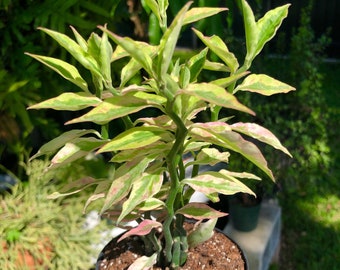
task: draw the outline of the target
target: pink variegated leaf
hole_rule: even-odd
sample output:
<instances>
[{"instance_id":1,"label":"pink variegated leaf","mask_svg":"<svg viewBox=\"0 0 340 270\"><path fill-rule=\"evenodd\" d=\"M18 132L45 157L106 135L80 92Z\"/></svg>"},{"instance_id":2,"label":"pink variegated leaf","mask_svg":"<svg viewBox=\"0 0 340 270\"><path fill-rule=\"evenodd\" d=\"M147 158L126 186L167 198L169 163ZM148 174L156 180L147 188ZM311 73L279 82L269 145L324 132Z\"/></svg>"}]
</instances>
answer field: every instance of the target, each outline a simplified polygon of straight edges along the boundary
<instances>
[{"instance_id":1,"label":"pink variegated leaf","mask_svg":"<svg viewBox=\"0 0 340 270\"><path fill-rule=\"evenodd\" d=\"M109 161L114 162L121 163L123 162L130 161L138 157L149 155L153 156L156 155L160 158L165 157L166 153L170 150L171 146L162 142L158 141L156 142L151 144L143 147L139 147L134 149L123 150L114 155L112 159Z\"/></svg>"},{"instance_id":2,"label":"pink variegated leaf","mask_svg":"<svg viewBox=\"0 0 340 270\"><path fill-rule=\"evenodd\" d=\"M212 105L216 105L236 110L245 112L254 115L256 114L253 111L242 104L235 98L235 96L227 92L224 88L219 86L212 83L193 83L188 85L185 89L178 91L178 95L184 93L188 95L193 95L212 104Z\"/></svg>"},{"instance_id":3,"label":"pink variegated leaf","mask_svg":"<svg viewBox=\"0 0 340 270\"><path fill-rule=\"evenodd\" d=\"M162 224L154 220L151 220L148 219L144 220L136 227L130 230L124 234L119 238L117 242L119 242L128 237L133 235L142 236L149 234L153 229L161 228L162 226Z\"/></svg>"},{"instance_id":4,"label":"pink variegated leaf","mask_svg":"<svg viewBox=\"0 0 340 270\"><path fill-rule=\"evenodd\" d=\"M121 214L118 220L118 223L127 215L135 209L137 205L146 200L150 198L159 191L162 185L163 177L163 171L162 169L152 174L145 173L138 179L134 182L129 196L127 200L123 204Z\"/></svg>"},{"instance_id":5,"label":"pink variegated leaf","mask_svg":"<svg viewBox=\"0 0 340 270\"><path fill-rule=\"evenodd\" d=\"M142 126L140 127L135 127L127 130L121 133L114 138L98 150L98 153L109 152L123 150L135 149L143 147L148 146L162 139L168 139L171 135L171 133L164 130L160 128L151 126Z\"/></svg>"},{"instance_id":6,"label":"pink variegated leaf","mask_svg":"<svg viewBox=\"0 0 340 270\"><path fill-rule=\"evenodd\" d=\"M295 90L295 88L289 85L284 83L264 74L252 74L245 78L245 79L242 83L235 88L234 93L234 94L238 91L248 91L253 92L267 96L268 96L280 93L287 93Z\"/></svg>"},{"instance_id":7,"label":"pink variegated leaf","mask_svg":"<svg viewBox=\"0 0 340 270\"><path fill-rule=\"evenodd\" d=\"M85 135L90 134L94 134L99 138L101 138L101 135L95 130L85 130L73 129L75 130L68 131L64 133L43 145L38 151L37 153L30 158L30 160L34 159L42 155L48 155L52 154L62 147L67 143L72 142Z\"/></svg>"},{"instance_id":8,"label":"pink variegated leaf","mask_svg":"<svg viewBox=\"0 0 340 270\"><path fill-rule=\"evenodd\" d=\"M210 219L219 218L227 215L227 214L216 210L203 203L189 203L177 211L176 214L181 214L188 218L192 218L198 220Z\"/></svg>"},{"instance_id":9,"label":"pink variegated leaf","mask_svg":"<svg viewBox=\"0 0 340 270\"><path fill-rule=\"evenodd\" d=\"M147 270L151 269L152 266L156 263L157 257L157 253L155 253L149 257L145 256L143 256L137 259L131 264L127 270Z\"/></svg>"},{"instance_id":10,"label":"pink variegated leaf","mask_svg":"<svg viewBox=\"0 0 340 270\"><path fill-rule=\"evenodd\" d=\"M143 173L149 164L155 158L149 157L145 157L143 158L137 158L133 161L124 163L121 167L118 168L115 174L115 178L112 182L111 186L106 196L104 204L101 211L101 215L113 205L119 202L126 197L129 193L131 189L134 182L141 178Z\"/></svg>"},{"instance_id":11,"label":"pink variegated leaf","mask_svg":"<svg viewBox=\"0 0 340 270\"><path fill-rule=\"evenodd\" d=\"M200 152L197 154L196 159L192 161L187 163L186 166L189 166L195 164L208 164L211 166L213 166L219 163L223 162L228 163L230 154L229 152L220 152L218 149L214 148L202 148Z\"/></svg>"},{"instance_id":12,"label":"pink variegated leaf","mask_svg":"<svg viewBox=\"0 0 340 270\"><path fill-rule=\"evenodd\" d=\"M286 148L282 145L278 139L272 132L265 128L257 124L253 123L244 123L240 122L231 125L231 128L236 131L244 134L254 138L271 146L279 150L280 150L289 156L292 157L292 156Z\"/></svg>"},{"instance_id":13,"label":"pink variegated leaf","mask_svg":"<svg viewBox=\"0 0 340 270\"><path fill-rule=\"evenodd\" d=\"M88 93L80 92L82 93L63 93L56 97L46 100L34 105L31 106L27 109L44 109L48 108L52 109L57 110L76 111L84 109L88 107L93 107L99 105L102 101L98 98Z\"/></svg>"},{"instance_id":14,"label":"pink variegated leaf","mask_svg":"<svg viewBox=\"0 0 340 270\"><path fill-rule=\"evenodd\" d=\"M136 92L128 92L124 95L120 96L116 96L106 99L102 102L96 107L85 114L79 117L69 121L65 124L72 124L82 122L93 122L99 124L103 124L107 123L112 120L137 112L145 108L150 107L154 107L159 108L166 101L165 98L152 94L141 91Z\"/></svg>"},{"instance_id":15,"label":"pink variegated leaf","mask_svg":"<svg viewBox=\"0 0 340 270\"><path fill-rule=\"evenodd\" d=\"M247 193L255 195L251 189L250 189L244 184L233 176L223 173L223 170L220 171L222 172L208 171L198 175L193 178L187 178L181 181L181 185L189 185L193 189L198 192L200 192L208 196L211 194L215 194L218 193L226 195L231 195L236 193L241 192Z\"/></svg>"},{"instance_id":16,"label":"pink variegated leaf","mask_svg":"<svg viewBox=\"0 0 340 270\"><path fill-rule=\"evenodd\" d=\"M218 122L212 123L197 123L193 124L189 132L192 137L197 140L201 140L207 142L226 148L241 154L251 162L267 174L273 181L275 180L271 170L269 168L266 160L257 146L253 143L244 139L240 134L231 130L230 126L224 123Z\"/></svg>"},{"instance_id":17,"label":"pink variegated leaf","mask_svg":"<svg viewBox=\"0 0 340 270\"><path fill-rule=\"evenodd\" d=\"M94 151L104 144L106 143L106 141L99 139L91 137L83 137L81 138L76 139L72 142L66 143L64 147L61 148L53 158L51 161L51 164L49 168L55 168L74 161L83 157Z\"/></svg>"},{"instance_id":18,"label":"pink variegated leaf","mask_svg":"<svg viewBox=\"0 0 340 270\"><path fill-rule=\"evenodd\" d=\"M165 203L162 201L158 199L154 198L149 198L141 203L137 206L138 210L138 211L142 211L142 212L154 210L163 208L165 207Z\"/></svg>"}]
</instances>

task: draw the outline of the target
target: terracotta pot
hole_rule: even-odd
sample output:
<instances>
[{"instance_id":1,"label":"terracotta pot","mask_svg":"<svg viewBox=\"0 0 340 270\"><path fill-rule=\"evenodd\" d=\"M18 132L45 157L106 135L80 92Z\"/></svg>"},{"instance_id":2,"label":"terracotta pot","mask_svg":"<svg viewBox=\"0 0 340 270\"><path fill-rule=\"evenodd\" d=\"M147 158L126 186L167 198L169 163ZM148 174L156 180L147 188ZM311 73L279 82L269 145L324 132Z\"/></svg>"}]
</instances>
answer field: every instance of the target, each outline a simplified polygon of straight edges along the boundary
<instances>
[{"instance_id":1,"label":"terracotta pot","mask_svg":"<svg viewBox=\"0 0 340 270\"><path fill-rule=\"evenodd\" d=\"M247 270L248 268L246 259L244 254L238 245L221 231L216 229L212 238L197 247L189 249L187 263L178 269L183 270L194 270L198 269L213 270L226 270L230 269ZM139 257L144 256L144 242L138 237L132 237L125 239L118 243L117 242L118 236L110 241L104 248L100 254L96 264L96 270L101 270L126 269ZM154 266L152 270L169 270L169 268L165 268ZM188 231L194 226L191 224L186 224L185 228Z\"/></svg>"},{"instance_id":2,"label":"terracotta pot","mask_svg":"<svg viewBox=\"0 0 340 270\"><path fill-rule=\"evenodd\" d=\"M27 269L31 270L42 269L41 267L47 263L42 259L40 259L44 256L46 256L46 261L49 261L52 257L52 249L51 244L47 241L49 240L42 240L37 243L39 252L40 252L39 257L40 258L35 258L34 254L19 244L15 244L15 248L14 249L17 254L16 255L15 265L20 269ZM1 243L3 251L6 252L10 249L5 241L2 241ZM48 269L48 265L47 267L43 269Z\"/></svg>"}]
</instances>

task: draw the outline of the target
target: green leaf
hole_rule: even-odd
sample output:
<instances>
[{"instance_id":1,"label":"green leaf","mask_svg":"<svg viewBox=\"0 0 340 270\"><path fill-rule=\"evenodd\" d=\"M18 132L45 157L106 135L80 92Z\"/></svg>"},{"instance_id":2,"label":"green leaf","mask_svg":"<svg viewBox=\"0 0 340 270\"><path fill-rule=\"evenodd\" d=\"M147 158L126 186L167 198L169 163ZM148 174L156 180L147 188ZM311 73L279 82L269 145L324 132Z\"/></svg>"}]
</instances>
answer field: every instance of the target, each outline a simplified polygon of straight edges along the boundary
<instances>
[{"instance_id":1,"label":"green leaf","mask_svg":"<svg viewBox=\"0 0 340 270\"><path fill-rule=\"evenodd\" d=\"M293 90L295 90L295 88L289 85L275 79L267 75L263 74L251 74L245 78L243 82L234 89L234 94L238 91L248 91L253 92L267 96L280 93L287 93Z\"/></svg>"},{"instance_id":2,"label":"green leaf","mask_svg":"<svg viewBox=\"0 0 340 270\"><path fill-rule=\"evenodd\" d=\"M176 125L175 125L170 117L166 115L161 115L157 117L146 117L137 119L135 124L142 123L143 123L146 125L161 127L161 128L175 132L176 128Z\"/></svg>"},{"instance_id":3,"label":"green leaf","mask_svg":"<svg viewBox=\"0 0 340 270\"><path fill-rule=\"evenodd\" d=\"M204 67L204 65L206 61L206 57L208 50L208 48L205 48L199 53L190 58L188 62L188 66L190 70L190 76L191 74L190 81L190 82L194 82L196 81L198 76Z\"/></svg>"},{"instance_id":4,"label":"green leaf","mask_svg":"<svg viewBox=\"0 0 340 270\"><path fill-rule=\"evenodd\" d=\"M181 214L188 218L192 218L198 220L210 219L219 218L227 215L227 214L216 210L203 203L189 203L184 206L178 210L177 209L176 214Z\"/></svg>"},{"instance_id":5,"label":"green leaf","mask_svg":"<svg viewBox=\"0 0 340 270\"><path fill-rule=\"evenodd\" d=\"M287 17L290 4L278 7L269 11L257 22L256 21L252 10L248 3L244 0L242 0L242 6L244 21L245 28L246 40L247 53L245 61L245 69L249 68L253 60L261 51L266 43L274 37L283 20Z\"/></svg>"},{"instance_id":6,"label":"green leaf","mask_svg":"<svg viewBox=\"0 0 340 270\"><path fill-rule=\"evenodd\" d=\"M246 42L247 53L245 62L248 63L245 69L248 69L250 66L252 61L255 57L258 40L259 32L258 28L256 24L255 17L251 8L249 4L245 0L241 0L244 23L245 30Z\"/></svg>"},{"instance_id":7,"label":"green leaf","mask_svg":"<svg viewBox=\"0 0 340 270\"><path fill-rule=\"evenodd\" d=\"M169 151L170 147L169 145L159 141L156 142L151 144L143 147L139 147L134 149L130 149L121 151L115 155L113 157L110 161L120 163L132 160L134 158L147 155L156 155L160 158L165 155L166 152Z\"/></svg>"},{"instance_id":8,"label":"green leaf","mask_svg":"<svg viewBox=\"0 0 340 270\"><path fill-rule=\"evenodd\" d=\"M88 107L92 106L96 106L100 104L102 101L98 98L90 94L84 93L64 93L54 98L49 99L34 105L31 106L27 109L44 109L48 108L56 110L61 110L74 111L81 110Z\"/></svg>"},{"instance_id":9,"label":"green leaf","mask_svg":"<svg viewBox=\"0 0 340 270\"><path fill-rule=\"evenodd\" d=\"M57 153L53 158L51 161L51 165L50 168L55 168L60 166L74 161L85 156L91 152L92 152L97 149L105 143L107 141L105 141L90 137L85 137L87 138L79 138L70 142L66 143Z\"/></svg>"},{"instance_id":10,"label":"green leaf","mask_svg":"<svg viewBox=\"0 0 340 270\"><path fill-rule=\"evenodd\" d=\"M138 207L137 207L139 211L149 211L154 210L165 207L165 203L162 201L158 199L154 198L149 198L147 199L138 205Z\"/></svg>"},{"instance_id":11,"label":"green leaf","mask_svg":"<svg viewBox=\"0 0 340 270\"><path fill-rule=\"evenodd\" d=\"M115 174L115 178L112 183L106 195L105 201L101 210L100 213L101 214L108 210L111 206L116 204L125 198L129 193L132 187L132 184L140 178L141 178L143 173L149 164L154 159L150 157L143 157L141 158L137 158L129 162L124 163L123 165L118 168Z\"/></svg>"},{"instance_id":12,"label":"green leaf","mask_svg":"<svg viewBox=\"0 0 340 270\"><path fill-rule=\"evenodd\" d=\"M241 123L236 123L231 125L232 130L239 132L256 139L269 145L279 150L280 150L289 156L292 157L288 150L284 147L273 133L267 129L257 124L253 123L243 123L239 122Z\"/></svg>"},{"instance_id":13,"label":"green leaf","mask_svg":"<svg viewBox=\"0 0 340 270\"><path fill-rule=\"evenodd\" d=\"M229 175L218 172L209 171L198 175L193 178L188 178L181 181L181 185L188 185L196 191L204 194L208 196L211 194L217 193L227 195L231 195L236 193L241 192L247 193L255 195L247 186L240 181L233 177Z\"/></svg>"},{"instance_id":14,"label":"green leaf","mask_svg":"<svg viewBox=\"0 0 340 270\"><path fill-rule=\"evenodd\" d=\"M155 14L159 22L162 22L162 17L161 15L159 6L156 0L144 0L146 5L147 5L147 7L151 9L152 13Z\"/></svg>"},{"instance_id":15,"label":"green leaf","mask_svg":"<svg viewBox=\"0 0 340 270\"><path fill-rule=\"evenodd\" d=\"M227 87L248 74L250 73L246 71L247 72L238 73L234 75L227 77L219 79L212 81L211 82L211 83L219 86L224 88L228 88Z\"/></svg>"},{"instance_id":16,"label":"green leaf","mask_svg":"<svg viewBox=\"0 0 340 270\"><path fill-rule=\"evenodd\" d=\"M98 183L98 180L95 179L90 177L86 177L70 183L62 188L61 193L59 192L54 192L46 197L49 199L55 199L71 195L78 193L83 190L89 187Z\"/></svg>"},{"instance_id":17,"label":"green leaf","mask_svg":"<svg viewBox=\"0 0 340 270\"><path fill-rule=\"evenodd\" d=\"M199 112L204 111L207 107L207 105L205 101L196 96L192 95L181 95L176 98L174 106L174 110L183 120L188 121L196 117L196 116Z\"/></svg>"},{"instance_id":18,"label":"green leaf","mask_svg":"<svg viewBox=\"0 0 340 270\"><path fill-rule=\"evenodd\" d=\"M94 58L85 51L84 51L80 45L79 45L73 40L66 35L58 32L41 27L37 28L41 30L44 32L49 35L56 41L64 48L81 64L87 69L94 73L97 77L102 77L98 64Z\"/></svg>"},{"instance_id":19,"label":"green leaf","mask_svg":"<svg viewBox=\"0 0 340 270\"><path fill-rule=\"evenodd\" d=\"M215 226L217 222L217 218L213 219L211 219L206 222L202 223L199 224L199 226L195 226L195 229L189 233L188 238L188 243L189 247L193 248L209 239L213 236L213 232L215 228Z\"/></svg>"},{"instance_id":20,"label":"green leaf","mask_svg":"<svg viewBox=\"0 0 340 270\"><path fill-rule=\"evenodd\" d=\"M121 46L117 45L111 57L111 62L113 62L122 58L130 56L129 55L129 53L124 50Z\"/></svg>"},{"instance_id":21,"label":"green leaf","mask_svg":"<svg viewBox=\"0 0 340 270\"><path fill-rule=\"evenodd\" d=\"M220 13L220 12L228 10L227 8L223 8L207 7L198 7L190 9L186 13L183 21L183 25L190 24L192 23L203 19L214 15Z\"/></svg>"},{"instance_id":22,"label":"green leaf","mask_svg":"<svg viewBox=\"0 0 340 270\"><path fill-rule=\"evenodd\" d=\"M102 182L102 180L100 180L90 177L84 177L82 178L71 182L62 187L60 191L64 193L65 192L73 190L78 190L83 189L89 186Z\"/></svg>"},{"instance_id":23,"label":"green leaf","mask_svg":"<svg viewBox=\"0 0 340 270\"><path fill-rule=\"evenodd\" d=\"M157 127L145 127L141 126L143 127L138 127L132 128L121 133L113 139L108 143L98 150L98 153L108 152L122 150L132 149L144 147L149 145L162 139L167 137L167 132Z\"/></svg>"},{"instance_id":24,"label":"green leaf","mask_svg":"<svg viewBox=\"0 0 340 270\"><path fill-rule=\"evenodd\" d=\"M30 56L39 61L50 68L56 72L64 78L69 81L81 88L84 92L89 92L87 83L86 82L81 76L78 71L77 68L70 64L62 60L50 57L49 57L38 55L28 53L24 53Z\"/></svg>"},{"instance_id":25,"label":"green leaf","mask_svg":"<svg viewBox=\"0 0 340 270\"><path fill-rule=\"evenodd\" d=\"M221 162L223 162L228 163L230 154L229 152L221 152L218 150L214 148L203 148L197 155L195 159L191 162L187 163L186 166L189 166L195 164L207 164L211 166L213 166Z\"/></svg>"},{"instance_id":26,"label":"green leaf","mask_svg":"<svg viewBox=\"0 0 340 270\"><path fill-rule=\"evenodd\" d=\"M199 123L193 124L189 131L190 135L197 140L201 140L205 142L209 142L231 150L241 154L267 174L274 181L274 177L271 171L268 167L267 162L258 148L254 143L244 140L240 134L236 132L229 130L230 126L225 123L219 122L212 122L210 123Z\"/></svg>"},{"instance_id":27,"label":"green leaf","mask_svg":"<svg viewBox=\"0 0 340 270\"><path fill-rule=\"evenodd\" d=\"M206 60L204 64L204 69L214 71L226 72L230 72L230 70L225 64L217 62L212 62L208 60Z\"/></svg>"},{"instance_id":28,"label":"green leaf","mask_svg":"<svg viewBox=\"0 0 340 270\"><path fill-rule=\"evenodd\" d=\"M141 70L142 66L140 63L133 58L131 58L129 62L122 68L121 75L121 80L120 87L124 87L129 81L131 79Z\"/></svg>"},{"instance_id":29,"label":"green leaf","mask_svg":"<svg viewBox=\"0 0 340 270\"><path fill-rule=\"evenodd\" d=\"M137 205L150 198L159 191L162 185L163 177L163 170L161 169L158 173L152 174L144 173L142 177L134 181L129 197L123 204L122 210L120 215L117 221L118 223L124 219L124 217L131 213L135 209Z\"/></svg>"},{"instance_id":30,"label":"green leaf","mask_svg":"<svg viewBox=\"0 0 340 270\"><path fill-rule=\"evenodd\" d=\"M191 79L190 69L187 66L183 65L182 65L180 70L179 79L179 86L182 88L186 88L189 83Z\"/></svg>"},{"instance_id":31,"label":"green leaf","mask_svg":"<svg viewBox=\"0 0 340 270\"><path fill-rule=\"evenodd\" d=\"M92 32L87 42L88 44L88 48L87 52L95 59L96 59L99 69L101 64L100 59L100 49L101 39L98 34ZM111 56L110 57L111 59Z\"/></svg>"},{"instance_id":32,"label":"green leaf","mask_svg":"<svg viewBox=\"0 0 340 270\"><path fill-rule=\"evenodd\" d=\"M184 93L186 94L195 96L206 101L215 105L221 106L227 108L233 109L245 112L254 115L255 113L251 110L245 106L240 103L233 95L229 93L223 88L217 85L210 83L193 83L188 85L188 87L179 91L178 90L178 94Z\"/></svg>"},{"instance_id":33,"label":"green leaf","mask_svg":"<svg viewBox=\"0 0 340 270\"><path fill-rule=\"evenodd\" d=\"M121 82L120 87L121 87L125 86L128 81L134 76L136 75L139 70L143 67L141 63L136 59L135 58L131 58L129 62L123 68L121 74ZM144 50L152 59L156 55L158 47L154 46L145 46L145 43L139 42L136 44L140 44L141 48L142 46Z\"/></svg>"},{"instance_id":34,"label":"green leaf","mask_svg":"<svg viewBox=\"0 0 340 270\"><path fill-rule=\"evenodd\" d=\"M229 52L229 51L226 45L221 38L215 35L211 37L207 37L203 35L199 30L193 29L195 33L203 43L221 59L229 68L231 72L231 73L235 73L239 66L237 59L233 53Z\"/></svg>"},{"instance_id":35,"label":"green leaf","mask_svg":"<svg viewBox=\"0 0 340 270\"><path fill-rule=\"evenodd\" d=\"M192 2L188 2L178 13L171 24L166 30L163 36L160 41L158 56L158 63L157 74L160 80L164 77L167 72L172 59L174 50L176 46L179 36L183 23L184 17Z\"/></svg>"},{"instance_id":36,"label":"green leaf","mask_svg":"<svg viewBox=\"0 0 340 270\"><path fill-rule=\"evenodd\" d=\"M112 120L137 112L145 108L150 107L154 107L158 108L167 100L159 96L139 91L140 92L129 92L122 96L116 96L107 99L100 104L89 112L84 115L69 121L65 123L68 124L83 122L93 122L99 124L103 124L107 123Z\"/></svg>"},{"instance_id":37,"label":"green leaf","mask_svg":"<svg viewBox=\"0 0 340 270\"><path fill-rule=\"evenodd\" d=\"M74 130L68 131L55 138L42 146L41 147L36 154L31 157L30 160L31 160L43 155L48 155L52 154L60 148L64 146L67 142L72 142L73 140L85 135L90 134L94 134L99 138L101 138L101 135L95 130L89 130L81 129L83 130L75 129Z\"/></svg>"},{"instance_id":38,"label":"green leaf","mask_svg":"<svg viewBox=\"0 0 340 270\"><path fill-rule=\"evenodd\" d=\"M71 29L75 37L77 42L84 51L87 51L88 50L88 46L86 41L77 31L73 26L70 26Z\"/></svg>"},{"instance_id":39,"label":"green leaf","mask_svg":"<svg viewBox=\"0 0 340 270\"><path fill-rule=\"evenodd\" d=\"M103 26L99 26L100 29L108 34L109 38L110 38L118 45L125 49L124 50L128 52L131 57L135 59L138 63L140 63L145 70L150 76L154 77L152 65L152 59L149 54L150 49L151 49L149 44L142 42L137 42L128 37L121 37L108 30L104 27Z\"/></svg>"},{"instance_id":40,"label":"green leaf","mask_svg":"<svg viewBox=\"0 0 340 270\"><path fill-rule=\"evenodd\" d=\"M111 59L113 52L113 50L111 44L109 43L108 36L106 32L103 32L100 45L100 65L102 73L106 83L106 87L112 86L111 85ZM107 25L103 26L106 27L106 26Z\"/></svg>"},{"instance_id":41,"label":"green leaf","mask_svg":"<svg viewBox=\"0 0 340 270\"><path fill-rule=\"evenodd\" d=\"M222 173L226 175L229 175L236 178L247 179L251 179L260 181L261 179L261 178L251 173L243 172L239 173L241 172L234 172L226 170L224 170L224 169L219 172Z\"/></svg>"}]
</instances>

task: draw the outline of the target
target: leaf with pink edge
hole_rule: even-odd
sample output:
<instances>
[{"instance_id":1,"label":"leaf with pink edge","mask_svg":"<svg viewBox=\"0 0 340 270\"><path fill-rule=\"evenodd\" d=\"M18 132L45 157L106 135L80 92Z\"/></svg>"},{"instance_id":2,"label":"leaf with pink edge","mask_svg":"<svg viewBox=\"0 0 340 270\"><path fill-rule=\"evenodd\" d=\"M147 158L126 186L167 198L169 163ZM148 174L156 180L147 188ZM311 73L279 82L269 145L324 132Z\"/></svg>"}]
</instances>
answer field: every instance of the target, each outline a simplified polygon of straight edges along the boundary
<instances>
[{"instance_id":1,"label":"leaf with pink edge","mask_svg":"<svg viewBox=\"0 0 340 270\"><path fill-rule=\"evenodd\" d=\"M251 162L263 171L274 181L274 177L271 170L269 168L266 160L257 146L253 143L244 139L239 133L229 130L224 126L228 124L220 122L215 122L213 123L196 123L191 126L189 133L194 139L212 143L231 150L241 154Z\"/></svg>"},{"instance_id":2,"label":"leaf with pink edge","mask_svg":"<svg viewBox=\"0 0 340 270\"><path fill-rule=\"evenodd\" d=\"M133 182L141 178L143 173L147 167L154 159L153 157L145 157L140 157L133 160L125 163L116 170L115 174L115 178L112 183L107 193L104 204L100 212L103 213L107 210L113 205L119 202L126 197L129 193L132 187Z\"/></svg>"},{"instance_id":3,"label":"leaf with pink edge","mask_svg":"<svg viewBox=\"0 0 340 270\"><path fill-rule=\"evenodd\" d=\"M219 218L227 215L227 214L216 210L203 203L189 203L177 211L176 214L181 214L188 218L192 218L198 220L211 219L215 218Z\"/></svg>"},{"instance_id":4,"label":"leaf with pink edge","mask_svg":"<svg viewBox=\"0 0 340 270\"><path fill-rule=\"evenodd\" d=\"M236 131L244 134L272 146L273 147L279 150L280 150L289 156L292 157L292 156L286 148L282 145L278 139L272 132L265 128L257 124L253 123L244 123L241 122L230 125L232 129Z\"/></svg>"},{"instance_id":5,"label":"leaf with pink edge","mask_svg":"<svg viewBox=\"0 0 340 270\"><path fill-rule=\"evenodd\" d=\"M66 143L71 142L80 137L89 134L94 134L99 138L102 136L95 130L75 129L70 131L65 132L59 136L48 142L42 146L41 147L36 154L31 157L30 160L31 160L40 156L44 155L48 155L52 154L65 145Z\"/></svg>"},{"instance_id":6,"label":"leaf with pink edge","mask_svg":"<svg viewBox=\"0 0 340 270\"><path fill-rule=\"evenodd\" d=\"M27 109L44 109L48 108L56 110L61 110L74 111L81 110L88 107L91 107L99 105L102 101L98 98L87 93L82 92L80 93L64 93L56 97L52 98L31 106Z\"/></svg>"},{"instance_id":7,"label":"leaf with pink edge","mask_svg":"<svg viewBox=\"0 0 340 270\"><path fill-rule=\"evenodd\" d=\"M119 242L128 237L133 235L142 236L149 234L153 229L157 229L162 227L162 224L154 220L145 219L136 227L130 230L124 234L119 238L117 242Z\"/></svg>"},{"instance_id":8,"label":"leaf with pink edge","mask_svg":"<svg viewBox=\"0 0 340 270\"><path fill-rule=\"evenodd\" d=\"M131 264L127 270L144 270L151 269L152 266L156 263L157 257L157 253L155 253L149 257L145 256L140 257L137 259Z\"/></svg>"},{"instance_id":9,"label":"leaf with pink edge","mask_svg":"<svg viewBox=\"0 0 340 270\"><path fill-rule=\"evenodd\" d=\"M162 185L163 179L163 169L159 170L159 171L152 174L144 173L142 177L134 181L129 197L123 204L122 210L118 220L118 223L127 215L135 209L137 205L150 198L159 191Z\"/></svg>"},{"instance_id":10,"label":"leaf with pink edge","mask_svg":"<svg viewBox=\"0 0 340 270\"><path fill-rule=\"evenodd\" d=\"M192 178L187 178L181 181L181 185L188 185L196 191L204 194L208 196L212 194L218 193L226 195L231 195L240 192L248 193L254 195L253 191L240 181L234 177L227 174L224 174L222 169L222 172L207 171Z\"/></svg>"},{"instance_id":11,"label":"leaf with pink edge","mask_svg":"<svg viewBox=\"0 0 340 270\"><path fill-rule=\"evenodd\" d=\"M287 93L291 91L295 90L295 88L289 85L284 83L264 74L251 74L245 78L243 82L234 89L234 94L238 91L246 91L253 92L267 96L268 96L281 93Z\"/></svg>"},{"instance_id":12,"label":"leaf with pink edge","mask_svg":"<svg viewBox=\"0 0 340 270\"><path fill-rule=\"evenodd\" d=\"M193 83L188 85L185 89L181 89L178 94L186 93L184 94L195 96L212 104L236 110L245 112L254 115L255 113L250 109L245 106L238 101L235 96L229 93L223 88L219 86L212 83Z\"/></svg>"}]
</instances>

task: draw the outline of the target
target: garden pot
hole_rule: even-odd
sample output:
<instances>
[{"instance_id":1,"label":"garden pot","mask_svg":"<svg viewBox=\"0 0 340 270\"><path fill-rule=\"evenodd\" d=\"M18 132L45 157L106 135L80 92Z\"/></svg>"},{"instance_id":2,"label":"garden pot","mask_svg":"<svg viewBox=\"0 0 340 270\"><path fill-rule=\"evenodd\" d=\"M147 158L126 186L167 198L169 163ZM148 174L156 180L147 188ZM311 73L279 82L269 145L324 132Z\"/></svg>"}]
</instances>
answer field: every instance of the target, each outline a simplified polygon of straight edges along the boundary
<instances>
[{"instance_id":1,"label":"garden pot","mask_svg":"<svg viewBox=\"0 0 340 270\"><path fill-rule=\"evenodd\" d=\"M53 253L51 244L48 242L47 238L36 243L39 254L38 258L29 250L28 250L19 244L16 244L15 248L10 251L9 252L10 248L6 242L4 241L1 242L1 247L4 253L13 252L17 253L10 258L15 260L14 263L18 270L19 269L35 270L38 269L49 269L48 263L52 258Z\"/></svg>"},{"instance_id":2,"label":"garden pot","mask_svg":"<svg viewBox=\"0 0 340 270\"><path fill-rule=\"evenodd\" d=\"M183 266L177 269L186 270L194 270L198 269L213 270L226 270L230 269L247 270L248 268L246 259L244 254L238 245L221 231L216 229L213 236L209 240L194 248L189 249L187 262ZM143 241L138 237L130 237L117 243L118 236L110 241L104 248L100 254L96 264L96 270L122 270L126 269L139 257L144 256ZM189 223L185 223L185 229L188 231L192 230L193 224ZM170 268L165 268L154 266L152 270L167 270Z\"/></svg>"},{"instance_id":3,"label":"garden pot","mask_svg":"<svg viewBox=\"0 0 340 270\"><path fill-rule=\"evenodd\" d=\"M229 201L229 216L233 226L237 230L247 232L254 230L257 227L259 214L261 206L261 199L251 199L247 198L247 199L242 196L232 196ZM249 194L244 194L247 195Z\"/></svg>"}]
</instances>

